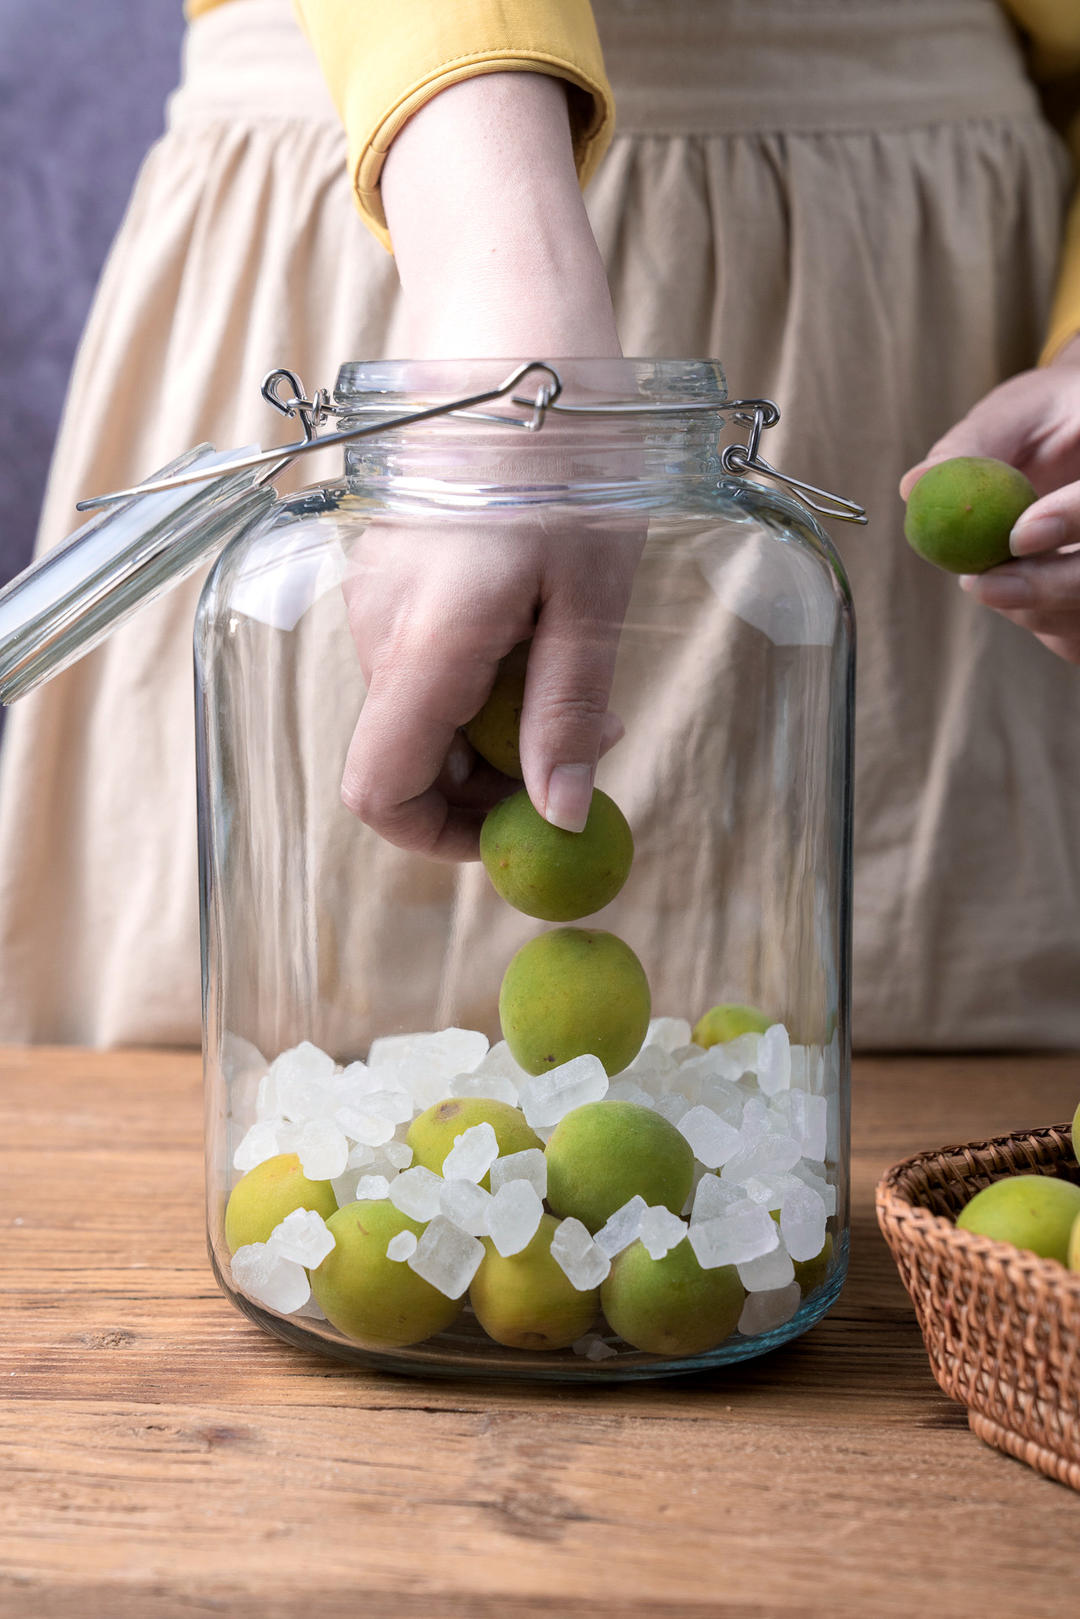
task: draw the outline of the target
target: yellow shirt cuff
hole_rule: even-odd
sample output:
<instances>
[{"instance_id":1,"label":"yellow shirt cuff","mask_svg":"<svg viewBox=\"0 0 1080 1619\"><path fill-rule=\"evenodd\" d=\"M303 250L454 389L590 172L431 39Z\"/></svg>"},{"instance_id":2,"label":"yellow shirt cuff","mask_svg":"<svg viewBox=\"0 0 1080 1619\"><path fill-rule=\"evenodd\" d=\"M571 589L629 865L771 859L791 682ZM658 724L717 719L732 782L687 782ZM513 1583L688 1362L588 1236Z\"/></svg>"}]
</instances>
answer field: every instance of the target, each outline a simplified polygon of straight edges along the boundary
<instances>
[{"instance_id":1,"label":"yellow shirt cuff","mask_svg":"<svg viewBox=\"0 0 1080 1619\"><path fill-rule=\"evenodd\" d=\"M588 0L385 0L294 0L346 129L350 171L361 216L384 245L391 247L379 188L382 166L390 146L402 126L422 105L448 86L478 74L513 71L539 72L564 79L577 91L569 96L575 161L582 186L587 182L607 148L614 126L614 101L604 71L600 45Z\"/></svg>"}]
</instances>

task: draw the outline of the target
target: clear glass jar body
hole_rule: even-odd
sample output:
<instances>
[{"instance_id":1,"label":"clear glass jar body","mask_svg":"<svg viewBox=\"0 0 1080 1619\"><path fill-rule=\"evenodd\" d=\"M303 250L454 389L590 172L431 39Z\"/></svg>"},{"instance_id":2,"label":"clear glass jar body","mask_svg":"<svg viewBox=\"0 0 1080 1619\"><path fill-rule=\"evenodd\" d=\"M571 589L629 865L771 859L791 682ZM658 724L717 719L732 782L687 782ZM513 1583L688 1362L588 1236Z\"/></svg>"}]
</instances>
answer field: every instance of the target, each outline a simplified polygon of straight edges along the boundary
<instances>
[{"instance_id":1,"label":"clear glass jar body","mask_svg":"<svg viewBox=\"0 0 1080 1619\"><path fill-rule=\"evenodd\" d=\"M203 926L209 1243L220 1284L243 1311L280 1336L337 1357L412 1371L589 1379L667 1374L754 1356L808 1329L838 1296L847 1260L852 610L843 571L827 537L792 499L719 471L716 414L582 418L528 435L485 422L446 420L364 441L347 452L346 477L287 499L222 555L202 595L195 636ZM340 789L353 730L366 698L364 637L412 581L442 570L480 592L505 557L575 546L601 566L632 553L634 564L618 635L610 706L625 732L601 761L596 781L629 822L634 855L621 889L599 911L555 922L526 914L497 893L482 863L435 860L394 846L344 806ZM510 960L538 937L571 931L621 939L645 970L649 1003L630 1006L625 1042L569 1069L567 1051L502 1041L499 992ZM492 365L346 367L337 397L390 415L491 382ZM723 399L715 366L625 361L616 380L578 366L577 398ZM542 980L519 976L516 1005L543 1045L552 1005L580 993L576 966ZM761 1016L693 1031L716 1005L755 1009Z\"/></svg>"}]
</instances>

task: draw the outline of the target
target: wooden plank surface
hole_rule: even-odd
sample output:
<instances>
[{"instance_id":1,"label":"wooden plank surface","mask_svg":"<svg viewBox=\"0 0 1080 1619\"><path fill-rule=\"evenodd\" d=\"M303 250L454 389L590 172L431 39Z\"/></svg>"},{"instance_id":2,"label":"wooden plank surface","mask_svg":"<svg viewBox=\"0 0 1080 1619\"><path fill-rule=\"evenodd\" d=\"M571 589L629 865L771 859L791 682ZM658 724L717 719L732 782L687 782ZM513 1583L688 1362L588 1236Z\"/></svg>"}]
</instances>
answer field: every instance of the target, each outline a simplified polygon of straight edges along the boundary
<instances>
[{"instance_id":1,"label":"wooden plank surface","mask_svg":"<svg viewBox=\"0 0 1080 1619\"><path fill-rule=\"evenodd\" d=\"M0 1615L31 1619L157 1619L208 1614L271 1619L394 1619L547 1615L607 1619L814 1619L942 1613L953 1619L1053 1619L1076 1612L1080 1545L1080 1497L980 1444L931 1379L913 1315L873 1219L873 1185L887 1164L918 1149L1066 1119L1080 1096L1080 1058L888 1059L856 1065L853 1260L849 1282L833 1314L793 1346L724 1374L613 1388L559 1388L416 1380L359 1371L286 1347L254 1328L218 1294L204 1254L199 1060L187 1054L0 1051L0 1221L5 1232L0 1337Z\"/></svg>"}]
</instances>

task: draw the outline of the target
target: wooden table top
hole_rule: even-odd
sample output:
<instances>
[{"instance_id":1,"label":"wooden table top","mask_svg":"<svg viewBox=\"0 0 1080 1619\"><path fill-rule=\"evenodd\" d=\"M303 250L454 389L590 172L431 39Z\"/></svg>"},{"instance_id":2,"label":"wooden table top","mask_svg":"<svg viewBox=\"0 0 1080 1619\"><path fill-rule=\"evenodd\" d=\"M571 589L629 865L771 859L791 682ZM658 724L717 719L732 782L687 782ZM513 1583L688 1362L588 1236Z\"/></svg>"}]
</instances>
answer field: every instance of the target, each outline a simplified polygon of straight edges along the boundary
<instances>
[{"instance_id":1,"label":"wooden table top","mask_svg":"<svg viewBox=\"0 0 1080 1619\"><path fill-rule=\"evenodd\" d=\"M31 1619L155 1619L215 1615L277 1619L508 1619L536 1615L608 1619L813 1619L938 1614L954 1619L1058 1619L1080 1607L1080 1497L980 1443L932 1381L913 1313L874 1221L872 1189L888 1164L917 1150L1069 1118L1080 1093L1080 1058L863 1059L855 1076L853 1257L850 1279L831 1316L790 1347L722 1373L636 1385L561 1388L415 1380L353 1369L285 1346L252 1326L216 1291L203 1237L200 1063L191 1053L0 1051L0 1219L6 1232L0 1327L3 1487L0 1497L0 1615Z\"/></svg>"}]
</instances>

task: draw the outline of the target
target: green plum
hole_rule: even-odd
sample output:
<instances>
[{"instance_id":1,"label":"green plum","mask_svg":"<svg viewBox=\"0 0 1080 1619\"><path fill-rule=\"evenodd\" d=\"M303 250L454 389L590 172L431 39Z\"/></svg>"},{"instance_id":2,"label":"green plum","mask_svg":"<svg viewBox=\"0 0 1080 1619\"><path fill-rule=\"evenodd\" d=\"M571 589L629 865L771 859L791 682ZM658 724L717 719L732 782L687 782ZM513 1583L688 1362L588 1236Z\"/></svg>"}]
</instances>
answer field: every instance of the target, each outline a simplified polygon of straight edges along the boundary
<instances>
[{"instance_id":1,"label":"green plum","mask_svg":"<svg viewBox=\"0 0 1080 1619\"><path fill-rule=\"evenodd\" d=\"M337 1201L330 1181L313 1181L304 1176L298 1156L293 1152L268 1158L244 1174L230 1192L225 1215L225 1238L231 1253L243 1246L266 1241L276 1226L289 1214L299 1209L313 1210L327 1219L337 1211Z\"/></svg>"},{"instance_id":2,"label":"green plum","mask_svg":"<svg viewBox=\"0 0 1080 1619\"><path fill-rule=\"evenodd\" d=\"M650 1207L662 1204L677 1214L683 1209L693 1183L694 1151L673 1124L652 1109L627 1101L602 1101L584 1104L568 1113L556 1127L547 1144L548 1202L555 1214L577 1217L593 1232L635 1195L640 1195Z\"/></svg>"},{"instance_id":3,"label":"green plum","mask_svg":"<svg viewBox=\"0 0 1080 1619\"><path fill-rule=\"evenodd\" d=\"M539 935L521 948L508 965L500 988L499 1009L503 1034L517 1063L531 1074L541 1073L589 1052L597 1055L609 1076L627 1067L640 1049L649 1025L650 995L644 968L630 947L610 932L562 927Z\"/></svg>"},{"instance_id":4,"label":"green plum","mask_svg":"<svg viewBox=\"0 0 1080 1619\"><path fill-rule=\"evenodd\" d=\"M691 1038L696 1045L706 1048L719 1044L725 1044L748 1032L764 1033L775 1021L753 1007L734 1003L722 1003L712 1007L698 1020L693 1029Z\"/></svg>"},{"instance_id":5,"label":"green plum","mask_svg":"<svg viewBox=\"0 0 1080 1619\"><path fill-rule=\"evenodd\" d=\"M1020 514L1037 498L1035 489L1025 475L1007 463L988 457L957 457L933 464L918 480L908 496L904 533L913 550L936 566L958 574L978 573L1010 559L1009 535Z\"/></svg>"},{"instance_id":6,"label":"green plum","mask_svg":"<svg viewBox=\"0 0 1080 1619\"><path fill-rule=\"evenodd\" d=\"M547 1351L568 1347L587 1332L598 1315L599 1289L578 1291L551 1254L551 1241L559 1223L551 1214L544 1214L537 1232L523 1251L508 1257L501 1256L489 1239L483 1239L486 1251L471 1285L469 1298L478 1321L491 1338L507 1347Z\"/></svg>"},{"instance_id":7,"label":"green plum","mask_svg":"<svg viewBox=\"0 0 1080 1619\"><path fill-rule=\"evenodd\" d=\"M490 1123L494 1131L501 1157L530 1149L543 1149L543 1143L530 1127L519 1109L503 1101L477 1097L447 1098L428 1108L413 1120L406 1138L414 1153L414 1163L441 1175L446 1157L452 1149L456 1138L466 1130L484 1122ZM489 1186L489 1175L485 1175L480 1183L486 1190Z\"/></svg>"},{"instance_id":8,"label":"green plum","mask_svg":"<svg viewBox=\"0 0 1080 1619\"><path fill-rule=\"evenodd\" d=\"M416 1343L448 1328L458 1316L462 1301L449 1299L402 1261L391 1260L386 1253L388 1243L402 1231L420 1235L424 1227L397 1209L387 1198L346 1204L326 1222L335 1239L335 1247L310 1275L313 1296L329 1321L348 1337L370 1348L399 1347Z\"/></svg>"},{"instance_id":9,"label":"green plum","mask_svg":"<svg viewBox=\"0 0 1080 1619\"><path fill-rule=\"evenodd\" d=\"M1036 1253L1043 1257L1067 1263L1071 1230L1080 1210L1080 1187L1051 1175L1011 1175L996 1181L975 1195L956 1218L957 1227Z\"/></svg>"},{"instance_id":10,"label":"green plum","mask_svg":"<svg viewBox=\"0 0 1080 1619\"><path fill-rule=\"evenodd\" d=\"M490 694L481 709L464 727L465 736L480 755L502 773L520 780L522 776L519 748L520 725L530 641L517 644L500 662Z\"/></svg>"},{"instance_id":11,"label":"green plum","mask_svg":"<svg viewBox=\"0 0 1080 1619\"><path fill-rule=\"evenodd\" d=\"M494 888L506 902L528 915L547 921L570 921L592 914L608 904L623 887L632 865L634 846L630 828L617 804L601 790L594 790L585 829L575 834L551 825L536 810L524 788L494 806L485 817L480 836L480 855Z\"/></svg>"},{"instance_id":12,"label":"green plum","mask_svg":"<svg viewBox=\"0 0 1080 1619\"><path fill-rule=\"evenodd\" d=\"M601 1289L602 1310L610 1327L636 1349L667 1356L695 1355L708 1350L727 1339L737 1327L746 1295L734 1266L702 1269L687 1238L655 1261L639 1240L617 1256Z\"/></svg>"}]
</instances>

